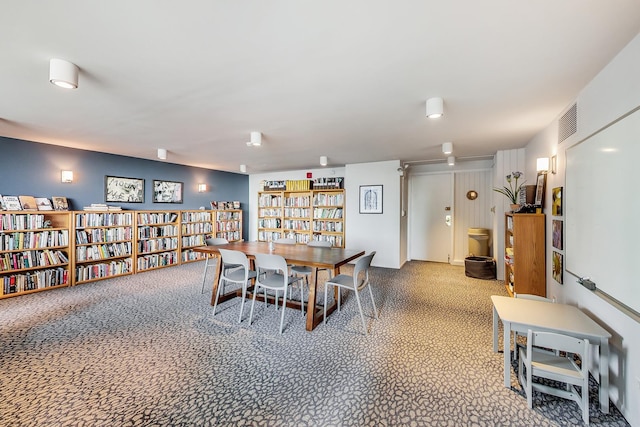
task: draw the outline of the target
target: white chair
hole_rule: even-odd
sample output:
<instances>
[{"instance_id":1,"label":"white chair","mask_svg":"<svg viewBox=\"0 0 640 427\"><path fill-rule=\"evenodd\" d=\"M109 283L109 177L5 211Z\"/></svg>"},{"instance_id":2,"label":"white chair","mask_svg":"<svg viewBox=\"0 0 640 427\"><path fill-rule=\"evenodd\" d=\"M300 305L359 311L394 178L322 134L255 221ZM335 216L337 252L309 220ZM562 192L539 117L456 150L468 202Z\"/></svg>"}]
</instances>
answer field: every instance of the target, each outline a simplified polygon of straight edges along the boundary
<instances>
[{"instance_id":1,"label":"white chair","mask_svg":"<svg viewBox=\"0 0 640 427\"><path fill-rule=\"evenodd\" d=\"M514 298L519 298L546 302L550 302L550 303L554 302L553 300L545 297L533 294L522 294L514 293ZM514 360L518 360L518 347L519 349L518 341L518 337L525 337L526 334L514 331L513 337L513 341L514 355L513 353Z\"/></svg>"},{"instance_id":2,"label":"white chair","mask_svg":"<svg viewBox=\"0 0 640 427\"><path fill-rule=\"evenodd\" d=\"M215 262L212 261L216 258L214 256L207 254L206 256L204 269L202 281L202 288L201 293L204 293L205 284L206 280L206 276L208 268L216 266ZM223 238L206 238L205 241L206 246L213 246L224 245L229 243L227 239ZM229 268L233 268L233 266L229 266Z\"/></svg>"},{"instance_id":3,"label":"white chair","mask_svg":"<svg viewBox=\"0 0 640 427\"><path fill-rule=\"evenodd\" d=\"M250 270L248 258L243 252L239 251L224 249L219 249L223 266L234 265L236 268L223 268L220 276L213 309L214 317L221 290L227 282L235 283L241 285L242 289L242 298L240 312L238 322L241 322L248 285L249 281L256 278L256 271Z\"/></svg>"},{"instance_id":4,"label":"white chair","mask_svg":"<svg viewBox=\"0 0 640 427\"><path fill-rule=\"evenodd\" d=\"M274 254L256 254L255 257L256 270L258 273L255 283L250 314L250 325L252 322L256 296L260 288L275 291L275 297L276 309L278 304L278 296L279 292L283 292L281 319L280 324L280 332L282 335L287 296L289 286L302 278L289 276L286 260L282 256ZM266 275L260 273L265 270L272 271L273 273Z\"/></svg>"},{"instance_id":5,"label":"white chair","mask_svg":"<svg viewBox=\"0 0 640 427\"><path fill-rule=\"evenodd\" d=\"M589 424L589 383L588 359L589 341L562 334L528 330L526 347L520 348L519 365L519 380L526 394L528 407L532 409L533 400L532 395L533 390L563 398L575 401L582 411L582 416L584 423ZM533 377L544 378L560 382L566 384L566 388L558 388L532 381ZM538 350L537 346L554 349L559 353L566 352L566 357ZM574 355L579 355L581 360L580 367L574 360ZM581 387L581 394L579 394L576 386Z\"/></svg>"},{"instance_id":6,"label":"white chair","mask_svg":"<svg viewBox=\"0 0 640 427\"><path fill-rule=\"evenodd\" d=\"M354 291L364 330L368 333L363 313L359 294L364 288L368 288L371 300L373 306L374 316L377 320L378 315L369 279L369 269L373 258L376 253L375 251L358 259L354 267L353 276L341 274L332 278L325 282L324 297L324 316L323 320L326 324L327 304L327 294L330 286L338 287L338 310L340 310L340 295L341 289L345 289Z\"/></svg>"},{"instance_id":7,"label":"white chair","mask_svg":"<svg viewBox=\"0 0 640 427\"><path fill-rule=\"evenodd\" d=\"M309 266L295 265L291 265L291 272L295 275L300 276L304 278L308 294L309 278L313 270L313 268ZM331 241L324 241L314 240L307 243L307 246L311 247L326 248L331 248L332 246ZM328 269L324 268L316 268L315 281L317 285L318 271L324 270L329 271ZM304 294L301 286L301 299L304 304ZM303 309L303 316L304 314L304 307Z\"/></svg>"}]
</instances>

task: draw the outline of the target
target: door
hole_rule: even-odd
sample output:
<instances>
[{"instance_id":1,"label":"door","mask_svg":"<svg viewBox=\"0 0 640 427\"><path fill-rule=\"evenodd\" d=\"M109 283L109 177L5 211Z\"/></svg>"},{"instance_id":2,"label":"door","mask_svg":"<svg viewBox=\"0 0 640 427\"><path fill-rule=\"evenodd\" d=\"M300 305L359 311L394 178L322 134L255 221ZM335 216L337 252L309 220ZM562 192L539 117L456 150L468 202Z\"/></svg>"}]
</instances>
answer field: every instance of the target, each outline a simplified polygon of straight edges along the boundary
<instances>
[{"instance_id":1,"label":"door","mask_svg":"<svg viewBox=\"0 0 640 427\"><path fill-rule=\"evenodd\" d=\"M453 208L452 204L453 186L453 173L444 173L443 174L411 175L409 189L409 228L408 232L409 248L409 258L412 259L448 263L452 254Z\"/></svg>"}]
</instances>

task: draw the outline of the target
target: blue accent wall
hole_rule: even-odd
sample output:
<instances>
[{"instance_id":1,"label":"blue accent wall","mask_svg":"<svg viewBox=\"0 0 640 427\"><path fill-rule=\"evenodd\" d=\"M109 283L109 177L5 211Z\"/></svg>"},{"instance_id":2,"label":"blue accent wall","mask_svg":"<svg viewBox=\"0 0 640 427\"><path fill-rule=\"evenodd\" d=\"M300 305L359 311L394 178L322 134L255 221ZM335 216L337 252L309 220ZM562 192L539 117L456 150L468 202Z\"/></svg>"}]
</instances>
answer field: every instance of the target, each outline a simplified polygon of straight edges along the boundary
<instances>
[{"instance_id":1,"label":"blue accent wall","mask_svg":"<svg viewBox=\"0 0 640 427\"><path fill-rule=\"evenodd\" d=\"M184 210L204 208L210 210L210 201L240 201L243 212L243 237L248 238L249 177L243 174L219 171L149 160L51 145L3 137L0 137L0 195L29 195L37 197L67 196L71 210L81 210L92 203L105 203L105 175L145 179L144 203L107 203L119 206L127 210ZM183 203L153 203L153 180L179 181L183 183ZM62 184L60 175L61 170L72 170L74 174L74 183ZM197 188L199 183L207 184L208 192L198 193Z\"/></svg>"}]
</instances>

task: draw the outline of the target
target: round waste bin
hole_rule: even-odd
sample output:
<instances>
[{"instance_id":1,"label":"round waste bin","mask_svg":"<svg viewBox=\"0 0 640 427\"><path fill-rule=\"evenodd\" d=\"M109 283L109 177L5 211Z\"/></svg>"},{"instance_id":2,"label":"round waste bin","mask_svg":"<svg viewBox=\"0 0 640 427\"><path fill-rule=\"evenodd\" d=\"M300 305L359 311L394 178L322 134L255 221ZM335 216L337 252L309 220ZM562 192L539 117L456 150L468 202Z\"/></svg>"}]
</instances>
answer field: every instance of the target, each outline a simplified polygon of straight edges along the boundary
<instances>
[{"instance_id":1,"label":"round waste bin","mask_svg":"<svg viewBox=\"0 0 640 427\"><path fill-rule=\"evenodd\" d=\"M485 228L468 228L468 250L470 255L475 256L489 256L489 246L490 230Z\"/></svg>"}]
</instances>

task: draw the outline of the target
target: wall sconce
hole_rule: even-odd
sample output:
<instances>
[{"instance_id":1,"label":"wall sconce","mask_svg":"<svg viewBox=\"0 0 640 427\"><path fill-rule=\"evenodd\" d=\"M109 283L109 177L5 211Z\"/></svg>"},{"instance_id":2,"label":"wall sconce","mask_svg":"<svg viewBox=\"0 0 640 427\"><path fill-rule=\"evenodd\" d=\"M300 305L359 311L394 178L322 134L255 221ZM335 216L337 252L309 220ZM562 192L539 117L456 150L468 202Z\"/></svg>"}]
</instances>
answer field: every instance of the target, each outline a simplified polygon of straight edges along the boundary
<instances>
[{"instance_id":1,"label":"wall sconce","mask_svg":"<svg viewBox=\"0 0 640 427\"><path fill-rule=\"evenodd\" d=\"M429 118L439 118L443 116L443 99L438 97L427 99L426 104L426 116Z\"/></svg>"},{"instance_id":2,"label":"wall sconce","mask_svg":"<svg viewBox=\"0 0 640 427\"><path fill-rule=\"evenodd\" d=\"M198 184L198 191L199 193L203 193L207 191L207 186L208 185L200 183L202 184Z\"/></svg>"},{"instance_id":3,"label":"wall sconce","mask_svg":"<svg viewBox=\"0 0 640 427\"><path fill-rule=\"evenodd\" d=\"M320 165L323 166L327 166L328 162L328 160L327 156L320 156Z\"/></svg>"},{"instance_id":4,"label":"wall sconce","mask_svg":"<svg viewBox=\"0 0 640 427\"><path fill-rule=\"evenodd\" d=\"M454 156L450 156L447 158L447 162L449 166L454 166L455 164L455 158Z\"/></svg>"},{"instance_id":5,"label":"wall sconce","mask_svg":"<svg viewBox=\"0 0 640 427\"><path fill-rule=\"evenodd\" d=\"M556 174L557 172L557 155L555 155L551 157L551 170L552 174Z\"/></svg>"},{"instance_id":6,"label":"wall sconce","mask_svg":"<svg viewBox=\"0 0 640 427\"><path fill-rule=\"evenodd\" d=\"M537 158L537 166L536 168L538 173L547 173L549 169L549 159L550 158L547 157L543 158Z\"/></svg>"},{"instance_id":7,"label":"wall sconce","mask_svg":"<svg viewBox=\"0 0 640 427\"><path fill-rule=\"evenodd\" d=\"M453 147L452 142L446 142L442 144L442 150L445 155L449 155L452 153L453 149Z\"/></svg>"},{"instance_id":8,"label":"wall sconce","mask_svg":"<svg viewBox=\"0 0 640 427\"><path fill-rule=\"evenodd\" d=\"M247 166L245 164L241 164L240 167L240 172L242 173L246 173L247 171Z\"/></svg>"},{"instance_id":9,"label":"wall sconce","mask_svg":"<svg viewBox=\"0 0 640 427\"><path fill-rule=\"evenodd\" d=\"M157 151L157 155L158 159L165 160L167 159L167 150L162 148L159 148Z\"/></svg>"},{"instance_id":10,"label":"wall sconce","mask_svg":"<svg viewBox=\"0 0 640 427\"><path fill-rule=\"evenodd\" d=\"M74 64L65 60L54 58L50 60L50 72L49 79L52 84L67 89L76 89L78 86L78 67Z\"/></svg>"},{"instance_id":11,"label":"wall sconce","mask_svg":"<svg viewBox=\"0 0 640 427\"><path fill-rule=\"evenodd\" d=\"M64 183L72 183L73 181L73 171L67 170L62 170L61 173L61 182Z\"/></svg>"},{"instance_id":12,"label":"wall sconce","mask_svg":"<svg viewBox=\"0 0 640 427\"><path fill-rule=\"evenodd\" d=\"M261 146L262 141L262 137L261 132L254 131L250 133L250 141L245 144L250 147L256 147Z\"/></svg>"}]
</instances>

